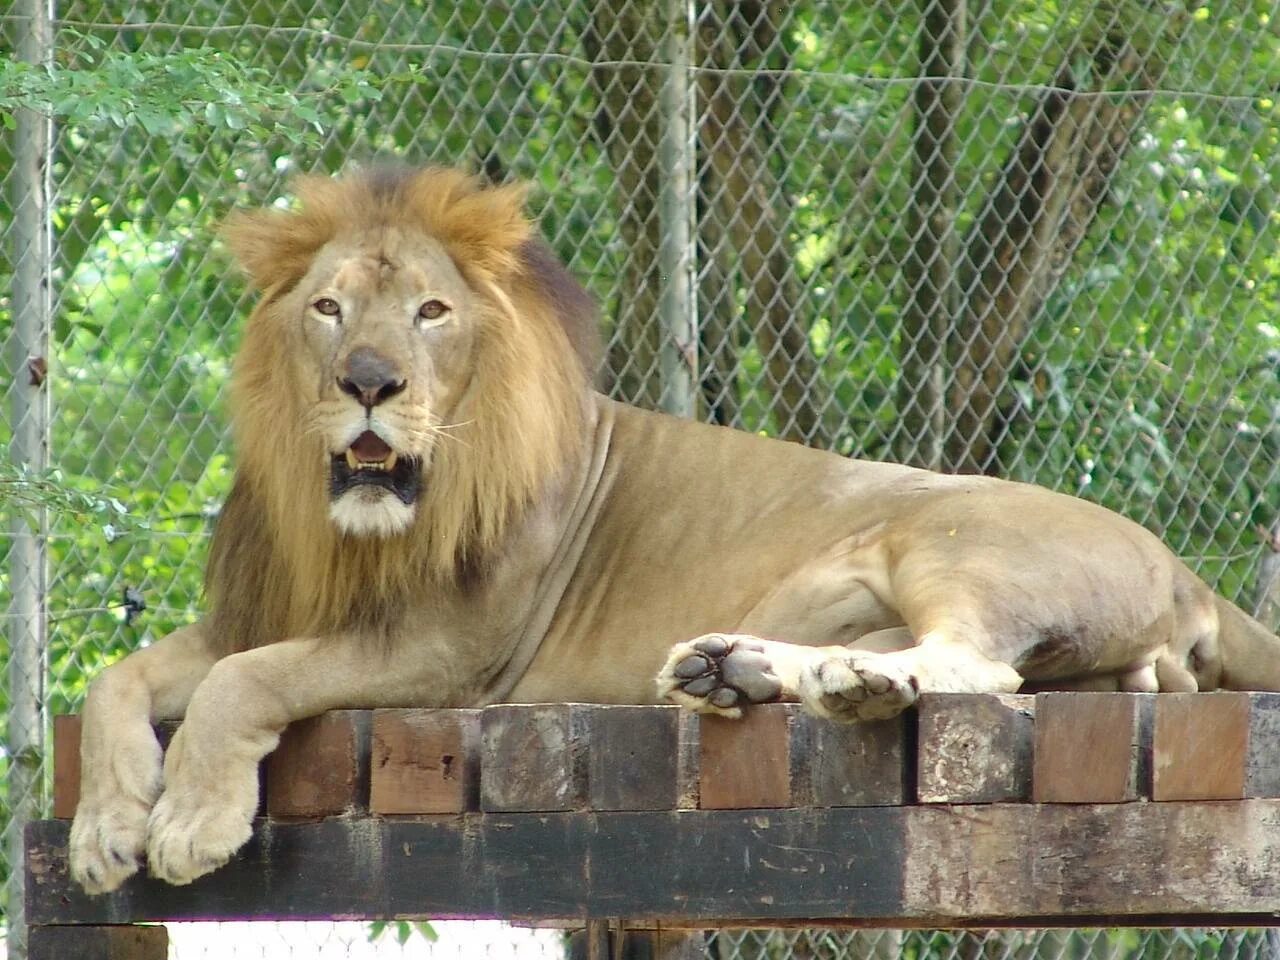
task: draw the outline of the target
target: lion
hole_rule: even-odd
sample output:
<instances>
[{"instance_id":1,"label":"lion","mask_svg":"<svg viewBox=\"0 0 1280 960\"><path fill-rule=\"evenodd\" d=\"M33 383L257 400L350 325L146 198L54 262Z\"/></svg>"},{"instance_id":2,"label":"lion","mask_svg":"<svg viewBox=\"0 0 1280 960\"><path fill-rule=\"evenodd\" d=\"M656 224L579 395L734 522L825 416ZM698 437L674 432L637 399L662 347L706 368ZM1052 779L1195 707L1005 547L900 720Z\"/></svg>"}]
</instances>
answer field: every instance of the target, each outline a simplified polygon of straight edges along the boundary
<instances>
[{"instance_id":1,"label":"lion","mask_svg":"<svg viewBox=\"0 0 1280 960\"><path fill-rule=\"evenodd\" d=\"M146 855L149 874L183 885L221 866L248 840L258 799L257 767L290 722L334 708L473 707L499 702L675 703L732 717L761 702L793 699L818 716L846 722L895 716L926 692L1011 692L1026 686L1124 690L1280 689L1280 640L1207 587L1144 527L1085 501L1029 485L860 460L624 406L593 391L595 306L535 235L520 185L489 186L459 170L433 168L305 177L295 185L300 206L233 213L223 235L259 295L234 365L231 412L238 459L233 487L215 528L207 570L208 616L111 665L91 685L83 711L82 794L70 837L71 874L91 894L117 889ZM161 717L185 718L163 756L151 724Z\"/></svg>"}]
</instances>

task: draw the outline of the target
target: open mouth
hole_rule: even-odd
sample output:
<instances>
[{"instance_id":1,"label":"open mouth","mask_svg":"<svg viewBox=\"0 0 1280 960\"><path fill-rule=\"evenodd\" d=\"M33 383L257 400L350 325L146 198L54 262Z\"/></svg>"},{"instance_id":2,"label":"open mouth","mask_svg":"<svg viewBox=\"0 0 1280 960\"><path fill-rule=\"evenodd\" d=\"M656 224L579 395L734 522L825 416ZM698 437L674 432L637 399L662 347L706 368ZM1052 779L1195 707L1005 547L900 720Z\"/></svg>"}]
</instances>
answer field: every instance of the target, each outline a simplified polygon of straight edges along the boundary
<instances>
[{"instance_id":1,"label":"open mouth","mask_svg":"<svg viewBox=\"0 0 1280 960\"><path fill-rule=\"evenodd\" d=\"M336 500L355 487L370 486L379 487L393 494L406 506L414 504L419 495L421 484L420 462L418 458L399 454L374 432L367 430L360 434L347 450L332 457L330 467L330 499Z\"/></svg>"}]
</instances>

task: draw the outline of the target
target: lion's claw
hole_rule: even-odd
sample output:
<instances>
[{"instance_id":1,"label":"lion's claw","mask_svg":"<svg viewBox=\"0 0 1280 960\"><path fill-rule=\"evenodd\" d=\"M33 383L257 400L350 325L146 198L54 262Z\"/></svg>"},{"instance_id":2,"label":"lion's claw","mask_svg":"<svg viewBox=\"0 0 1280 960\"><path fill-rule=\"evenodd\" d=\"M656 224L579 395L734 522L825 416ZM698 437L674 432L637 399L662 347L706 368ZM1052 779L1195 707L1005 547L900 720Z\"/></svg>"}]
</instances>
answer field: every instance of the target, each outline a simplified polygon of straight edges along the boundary
<instances>
[{"instance_id":1,"label":"lion's claw","mask_svg":"<svg viewBox=\"0 0 1280 960\"><path fill-rule=\"evenodd\" d=\"M657 680L661 695L697 711L739 717L742 704L770 702L780 698L783 687L760 643L714 634L675 646Z\"/></svg>"}]
</instances>

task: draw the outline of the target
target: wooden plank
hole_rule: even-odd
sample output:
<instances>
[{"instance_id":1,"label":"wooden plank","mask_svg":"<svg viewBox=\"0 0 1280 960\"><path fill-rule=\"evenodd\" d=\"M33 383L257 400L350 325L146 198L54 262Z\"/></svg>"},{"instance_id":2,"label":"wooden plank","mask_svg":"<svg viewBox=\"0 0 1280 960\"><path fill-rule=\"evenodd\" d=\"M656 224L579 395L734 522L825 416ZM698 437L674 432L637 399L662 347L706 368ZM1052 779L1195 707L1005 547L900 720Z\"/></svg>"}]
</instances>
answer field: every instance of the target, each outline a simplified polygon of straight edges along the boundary
<instances>
[{"instance_id":1,"label":"wooden plank","mask_svg":"<svg viewBox=\"0 0 1280 960\"><path fill-rule=\"evenodd\" d=\"M29 929L27 960L163 960L167 957L169 940L167 930L162 926L36 926Z\"/></svg>"},{"instance_id":2,"label":"wooden plank","mask_svg":"<svg viewBox=\"0 0 1280 960\"><path fill-rule=\"evenodd\" d=\"M70 819L74 816L80 794L80 757L81 721L79 715L65 715L53 717L53 747L54 767L52 816L59 819Z\"/></svg>"},{"instance_id":3,"label":"wooden plank","mask_svg":"<svg viewBox=\"0 0 1280 960\"><path fill-rule=\"evenodd\" d=\"M986 803L1027 800L1031 794L1035 696L1018 694L923 694L918 705L918 736L916 798L923 803Z\"/></svg>"},{"instance_id":4,"label":"wooden plank","mask_svg":"<svg viewBox=\"0 0 1280 960\"><path fill-rule=\"evenodd\" d=\"M463 812L479 810L480 770L480 710L381 709L373 711L370 781L370 811L379 814L424 814Z\"/></svg>"},{"instance_id":5,"label":"wooden plank","mask_svg":"<svg viewBox=\"0 0 1280 960\"><path fill-rule=\"evenodd\" d=\"M582 808L586 792L585 738L582 723L585 707L575 704L543 704L496 705L484 709L481 720L481 809L489 811L563 811Z\"/></svg>"},{"instance_id":6,"label":"wooden plank","mask_svg":"<svg viewBox=\"0 0 1280 960\"><path fill-rule=\"evenodd\" d=\"M682 718L693 720L692 716L676 707L598 706L584 709L587 777L587 807L597 810L673 810L687 790L680 780L680 763Z\"/></svg>"},{"instance_id":7,"label":"wooden plank","mask_svg":"<svg viewBox=\"0 0 1280 960\"><path fill-rule=\"evenodd\" d=\"M285 730L276 749L265 762L267 816L278 818L331 816L368 810L369 711L359 710L336 710L290 724Z\"/></svg>"},{"instance_id":8,"label":"wooden plank","mask_svg":"<svg viewBox=\"0 0 1280 960\"><path fill-rule=\"evenodd\" d=\"M1153 742L1153 800L1233 799L1280 796L1280 695L1222 691L1197 694L1169 694L1156 700Z\"/></svg>"},{"instance_id":9,"label":"wooden plank","mask_svg":"<svg viewBox=\"0 0 1280 960\"><path fill-rule=\"evenodd\" d=\"M1153 695L1121 693L1085 693L1064 692L1036 694L1032 797L1035 801L1047 803L1100 803L1133 801L1148 795L1150 787L1150 748Z\"/></svg>"},{"instance_id":10,"label":"wooden plank","mask_svg":"<svg viewBox=\"0 0 1280 960\"><path fill-rule=\"evenodd\" d=\"M700 806L704 809L786 808L792 804L791 764L792 758L792 726L800 712L796 704L780 703L754 706L736 720L710 715L700 717L700 755L699 766Z\"/></svg>"},{"instance_id":11,"label":"wooden plank","mask_svg":"<svg viewBox=\"0 0 1280 960\"><path fill-rule=\"evenodd\" d=\"M793 923L895 926L1194 925L1210 918L1219 926L1275 924L1280 912L1280 800L1079 805L1047 804L930 805L815 809L482 814L263 823L245 850L224 868L187 886L173 887L139 876L111 895L88 897L69 880L66 863L67 821L39 821L28 826L27 916L33 923L96 924L160 920L485 917L560 920L626 917L629 924L691 927Z\"/></svg>"}]
</instances>

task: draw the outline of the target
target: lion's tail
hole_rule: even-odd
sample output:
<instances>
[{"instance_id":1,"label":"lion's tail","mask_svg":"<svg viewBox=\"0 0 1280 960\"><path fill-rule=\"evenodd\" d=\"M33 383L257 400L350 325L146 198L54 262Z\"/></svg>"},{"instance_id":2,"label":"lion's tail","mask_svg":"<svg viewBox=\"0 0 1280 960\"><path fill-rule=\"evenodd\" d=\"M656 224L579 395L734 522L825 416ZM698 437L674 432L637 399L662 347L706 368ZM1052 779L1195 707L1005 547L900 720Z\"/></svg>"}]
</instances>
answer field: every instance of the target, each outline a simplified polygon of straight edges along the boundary
<instances>
[{"instance_id":1,"label":"lion's tail","mask_svg":"<svg viewBox=\"0 0 1280 960\"><path fill-rule=\"evenodd\" d=\"M1219 625L1218 636L1222 665L1220 684L1223 689L1280 691L1280 639L1259 622L1222 597L1216 596L1216 602Z\"/></svg>"}]
</instances>

